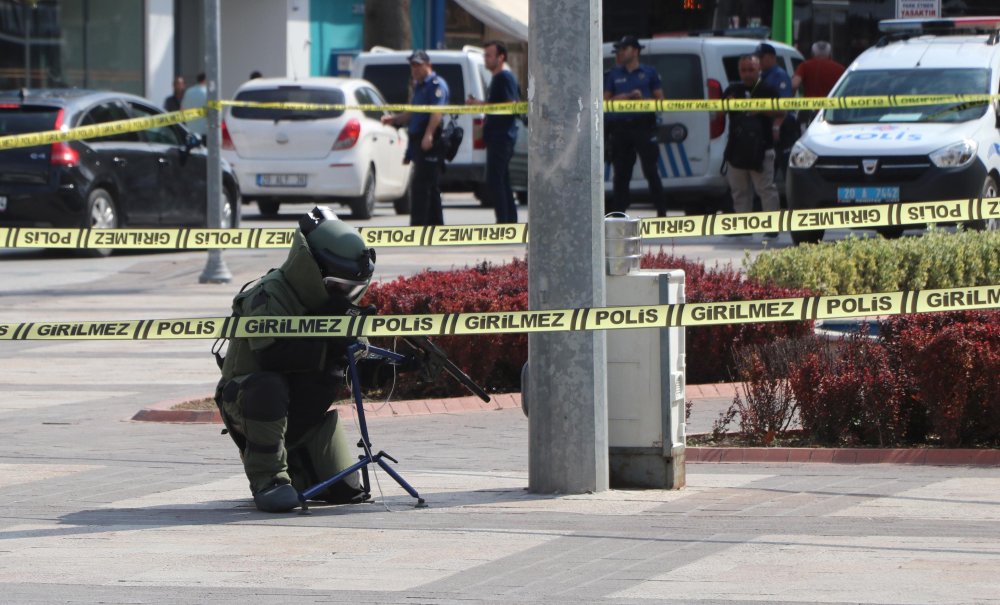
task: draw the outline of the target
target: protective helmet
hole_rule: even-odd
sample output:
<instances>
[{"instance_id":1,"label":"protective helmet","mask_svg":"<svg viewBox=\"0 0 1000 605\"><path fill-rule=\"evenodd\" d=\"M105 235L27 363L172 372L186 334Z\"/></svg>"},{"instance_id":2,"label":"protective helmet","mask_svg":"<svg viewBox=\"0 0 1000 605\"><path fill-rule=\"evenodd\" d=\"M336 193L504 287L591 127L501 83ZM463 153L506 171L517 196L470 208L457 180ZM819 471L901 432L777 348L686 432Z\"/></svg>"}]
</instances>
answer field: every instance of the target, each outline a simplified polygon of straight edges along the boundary
<instances>
[{"instance_id":1,"label":"protective helmet","mask_svg":"<svg viewBox=\"0 0 1000 605\"><path fill-rule=\"evenodd\" d=\"M331 294L340 293L354 304L364 295L374 271L375 251L366 247L359 233L349 225L338 219L329 207L317 206L299 221L300 229L305 237L311 252L323 276L324 285Z\"/></svg>"}]
</instances>

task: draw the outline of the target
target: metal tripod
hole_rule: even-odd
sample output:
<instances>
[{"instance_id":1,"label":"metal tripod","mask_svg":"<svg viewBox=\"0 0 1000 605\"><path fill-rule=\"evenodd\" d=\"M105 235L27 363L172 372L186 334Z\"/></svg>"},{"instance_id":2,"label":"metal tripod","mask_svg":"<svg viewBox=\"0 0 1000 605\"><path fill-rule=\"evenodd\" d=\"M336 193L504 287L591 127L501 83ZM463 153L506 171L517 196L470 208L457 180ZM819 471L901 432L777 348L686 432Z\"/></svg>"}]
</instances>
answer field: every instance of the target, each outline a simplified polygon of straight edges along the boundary
<instances>
[{"instance_id":1,"label":"metal tripod","mask_svg":"<svg viewBox=\"0 0 1000 605\"><path fill-rule=\"evenodd\" d=\"M365 451L359 457L359 461L329 478L301 492L298 496L304 510L307 500L358 470L362 472L362 488L366 495L372 493L367 465L377 464L408 493L417 500L416 508L427 507L425 500L419 496L418 492L390 466L386 460L398 464L397 460L382 450L374 454L368 432L363 404L360 378L354 355L360 350L365 350L368 357L384 358L394 365L407 361L407 356L382 348L371 346L365 347L356 343L347 347L347 353L352 392L355 402L361 437L357 445Z\"/></svg>"}]
</instances>

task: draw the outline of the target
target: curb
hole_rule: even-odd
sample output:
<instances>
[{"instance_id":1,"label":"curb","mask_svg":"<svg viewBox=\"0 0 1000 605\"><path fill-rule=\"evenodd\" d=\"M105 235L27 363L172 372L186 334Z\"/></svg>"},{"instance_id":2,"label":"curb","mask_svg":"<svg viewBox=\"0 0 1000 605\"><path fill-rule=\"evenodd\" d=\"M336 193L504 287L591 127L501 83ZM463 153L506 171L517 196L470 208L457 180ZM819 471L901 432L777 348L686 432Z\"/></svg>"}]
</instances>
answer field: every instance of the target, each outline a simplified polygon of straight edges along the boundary
<instances>
[{"instance_id":1,"label":"curb","mask_svg":"<svg viewBox=\"0 0 1000 605\"><path fill-rule=\"evenodd\" d=\"M421 415L440 413L455 413L491 411L521 407L521 393L491 394L491 401L487 403L474 396L439 399L429 399L409 400L384 403L365 403L365 418ZM198 396L157 402L137 412L130 420L144 422L183 423L223 423L218 410L194 410L172 409L176 406L187 401L204 399L208 396ZM343 416L356 416L356 409L352 403L330 406Z\"/></svg>"},{"instance_id":2,"label":"curb","mask_svg":"<svg viewBox=\"0 0 1000 605\"><path fill-rule=\"evenodd\" d=\"M1000 449L922 449L832 448L700 447L685 447L685 461L696 463L822 463L845 464L903 464L949 466L1000 466Z\"/></svg>"}]
</instances>

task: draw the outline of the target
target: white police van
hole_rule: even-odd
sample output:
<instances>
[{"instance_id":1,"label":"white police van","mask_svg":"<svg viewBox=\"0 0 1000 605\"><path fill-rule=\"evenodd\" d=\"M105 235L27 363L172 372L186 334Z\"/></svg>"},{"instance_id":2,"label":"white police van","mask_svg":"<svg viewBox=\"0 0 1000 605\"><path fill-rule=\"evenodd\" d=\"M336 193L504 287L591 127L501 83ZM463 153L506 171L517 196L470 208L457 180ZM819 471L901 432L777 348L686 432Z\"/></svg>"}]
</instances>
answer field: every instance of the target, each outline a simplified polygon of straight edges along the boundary
<instances>
[{"instance_id":1,"label":"white police van","mask_svg":"<svg viewBox=\"0 0 1000 605\"><path fill-rule=\"evenodd\" d=\"M427 50L434 71L445 80L449 88L451 105L464 105L469 94L478 99L485 99L491 74L485 67L482 47L466 46L459 50ZM408 58L412 50L395 50L383 47L374 47L369 51L361 53L352 60L351 76L368 80L376 86L389 104L408 104L412 95ZM485 197L484 193L486 152L483 136L484 114L478 113L458 114L457 121L464 130L463 140L456 156L447 166L441 178L441 187L449 189L472 190L482 201Z\"/></svg>"},{"instance_id":2,"label":"white police van","mask_svg":"<svg viewBox=\"0 0 1000 605\"><path fill-rule=\"evenodd\" d=\"M660 155L658 169L669 205L683 207L686 212L701 214L730 206L728 183L722 171L724 151L728 137L728 121L725 112L690 112L664 112L657 114ZM729 85L739 81L738 63L741 56L754 53L767 31L740 31L726 30L692 34L686 37L668 37L639 40L643 47L639 60L654 67L661 77L665 99L719 99ZM776 48L778 64L791 76L804 58L794 47L782 43L765 40ZM637 164L633 170L630 190L634 193L648 193L648 185ZM614 50L611 42L603 45L604 72L614 66ZM605 195L612 195L613 169L610 163L605 163ZM759 37L730 37L740 33Z\"/></svg>"},{"instance_id":3,"label":"white police van","mask_svg":"<svg viewBox=\"0 0 1000 605\"><path fill-rule=\"evenodd\" d=\"M864 204L962 199L997 196L1000 173L1000 114L997 103L955 103L934 105L828 110L820 112L791 151L786 185L789 208L851 207ZM927 20L895 19L880 22L883 38L854 61L831 92L831 97L931 94L996 93L1000 87L1000 16ZM795 243L820 241L824 231L791 231ZM898 237L906 227L888 227L878 229L885 237ZM970 226L997 228L996 220Z\"/></svg>"}]
</instances>

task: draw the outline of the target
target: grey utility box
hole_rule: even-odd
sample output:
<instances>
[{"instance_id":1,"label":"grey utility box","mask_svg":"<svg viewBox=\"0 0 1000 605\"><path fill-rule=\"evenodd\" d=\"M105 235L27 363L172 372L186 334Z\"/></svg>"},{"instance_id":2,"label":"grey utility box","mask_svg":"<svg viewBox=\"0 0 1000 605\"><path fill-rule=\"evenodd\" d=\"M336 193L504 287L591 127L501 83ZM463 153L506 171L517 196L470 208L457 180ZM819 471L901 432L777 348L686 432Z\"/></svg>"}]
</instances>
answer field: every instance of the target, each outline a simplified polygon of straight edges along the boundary
<instances>
[{"instance_id":1,"label":"grey utility box","mask_svg":"<svg viewBox=\"0 0 1000 605\"><path fill-rule=\"evenodd\" d=\"M684 451L685 447L685 344L683 328L639 329L611 330L607 331L608 389L608 437L610 461L610 483L612 487L679 489L685 485ZM684 272L680 270L631 270L627 275L607 275L607 306L679 304L684 302Z\"/></svg>"}]
</instances>

